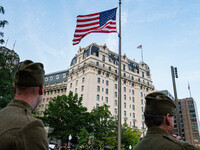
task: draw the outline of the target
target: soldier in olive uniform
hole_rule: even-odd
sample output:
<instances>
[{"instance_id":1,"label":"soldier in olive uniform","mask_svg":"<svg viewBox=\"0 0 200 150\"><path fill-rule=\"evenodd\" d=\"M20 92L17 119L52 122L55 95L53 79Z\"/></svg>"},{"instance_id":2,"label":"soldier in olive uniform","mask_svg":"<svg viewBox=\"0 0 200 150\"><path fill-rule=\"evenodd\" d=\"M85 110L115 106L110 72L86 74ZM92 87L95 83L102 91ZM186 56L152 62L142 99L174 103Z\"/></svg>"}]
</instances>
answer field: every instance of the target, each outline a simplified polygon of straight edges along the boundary
<instances>
[{"instance_id":1,"label":"soldier in olive uniform","mask_svg":"<svg viewBox=\"0 0 200 150\"><path fill-rule=\"evenodd\" d=\"M41 101L43 93L44 73L43 64L39 63L35 63L29 60L25 60L27 61L22 62L15 74L14 80L15 86L15 98L9 103L7 107L6 107L0 111L0 149L3 150L48 150L47 136L42 122L32 116L31 111L35 109Z\"/></svg>"},{"instance_id":2,"label":"soldier in olive uniform","mask_svg":"<svg viewBox=\"0 0 200 150\"><path fill-rule=\"evenodd\" d=\"M146 105L144 114L145 118L145 123L148 128L148 130L146 136L140 141L138 143L134 148L134 150L185 150L196 150L196 148L192 145L186 142L179 140L173 136L174 124L174 119L175 109L176 107L173 101L167 96L166 95L159 92L149 93L145 98L146 100Z\"/></svg>"}]
</instances>

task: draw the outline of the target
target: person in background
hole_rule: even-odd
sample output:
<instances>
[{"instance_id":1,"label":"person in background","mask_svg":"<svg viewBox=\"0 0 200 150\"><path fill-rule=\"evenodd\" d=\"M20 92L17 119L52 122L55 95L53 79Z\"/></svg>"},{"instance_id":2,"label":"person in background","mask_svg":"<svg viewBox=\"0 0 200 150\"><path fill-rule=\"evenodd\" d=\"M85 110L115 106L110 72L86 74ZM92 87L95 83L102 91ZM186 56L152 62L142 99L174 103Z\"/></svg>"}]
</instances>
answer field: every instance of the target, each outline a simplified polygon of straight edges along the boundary
<instances>
[{"instance_id":1,"label":"person in background","mask_svg":"<svg viewBox=\"0 0 200 150\"><path fill-rule=\"evenodd\" d=\"M48 150L47 135L43 123L39 120L33 117L31 113L37 107L41 100L43 95L43 91L44 75L45 72L43 68L43 64L39 63L35 63L30 60L26 60L21 63L18 69L15 74L14 79L15 88L14 86L15 93L15 97L4 109L0 110L0 123L0 149L3 150Z\"/></svg>"},{"instance_id":2,"label":"person in background","mask_svg":"<svg viewBox=\"0 0 200 150\"><path fill-rule=\"evenodd\" d=\"M141 139L134 148L134 150L162 150L160 149L169 150L197 150L194 146L189 143L180 140L179 137L175 137L173 134L174 128L174 119L175 111L176 105L175 107L174 101L164 94L159 92L149 93L145 98L146 100L145 112L144 113L145 119L145 123L148 128L148 130L146 136Z\"/></svg>"}]
</instances>

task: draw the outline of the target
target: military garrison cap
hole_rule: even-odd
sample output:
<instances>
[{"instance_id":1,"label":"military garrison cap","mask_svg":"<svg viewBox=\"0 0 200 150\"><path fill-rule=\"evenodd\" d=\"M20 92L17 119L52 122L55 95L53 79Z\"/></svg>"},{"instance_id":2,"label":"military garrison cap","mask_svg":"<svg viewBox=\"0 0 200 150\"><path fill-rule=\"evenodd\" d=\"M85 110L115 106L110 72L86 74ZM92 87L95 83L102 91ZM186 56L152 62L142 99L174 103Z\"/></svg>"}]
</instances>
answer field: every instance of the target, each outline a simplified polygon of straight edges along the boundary
<instances>
[{"instance_id":1,"label":"military garrison cap","mask_svg":"<svg viewBox=\"0 0 200 150\"><path fill-rule=\"evenodd\" d=\"M44 74L45 72L43 68L43 64L41 63L34 63L34 62L30 60L26 60L22 62L21 63L18 69L15 73L14 82L16 86L20 86L29 87L39 86L43 84L44 82Z\"/></svg>"},{"instance_id":2,"label":"military garrison cap","mask_svg":"<svg viewBox=\"0 0 200 150\"><path fill-rule=\"evenodd\" d=\"M146 103L145 112L150 114L157 115L166 115L168 112L170 115L174 115L175 114L175 110L176 106L173 100L164 94L160 92L154 92L149 94L144 98L146 99Z\"/></svg>"}]
</instances>

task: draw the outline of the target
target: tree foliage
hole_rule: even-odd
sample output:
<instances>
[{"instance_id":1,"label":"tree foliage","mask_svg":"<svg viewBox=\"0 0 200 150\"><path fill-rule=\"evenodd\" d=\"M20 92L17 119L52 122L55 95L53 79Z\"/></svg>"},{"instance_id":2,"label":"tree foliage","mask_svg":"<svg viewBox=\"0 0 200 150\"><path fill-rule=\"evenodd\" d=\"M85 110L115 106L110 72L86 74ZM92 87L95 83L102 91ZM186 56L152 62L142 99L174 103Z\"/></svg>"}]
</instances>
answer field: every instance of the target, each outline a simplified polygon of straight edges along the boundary
<instances>
[{"instance_id":1,"label":"tree foliage","mask_svg":"<svg viewBox=\"0 0 200 150\"><path fill-rule=\"evenodd\" d=\"M0 20L0 27L4 28L7 23L8 25L8 21L6 20ZM5 42L3 38L4 37L4 33L0 31L0 44L3 44ZM5 12L5 10L3 6L0 6L0 13L4 14Z\"/></svg>"},{"instance_id":2,"label":"tree foliage","mask_svg":"<svg viewBox=\"0 0 200 150\"><path fill-rule=\"evenodd\" d=\"M110 111L109 110L109 106L105 104L104 105L94 109L91 111L92 119L93 122L92 123L94 126L94 135L95 139L94 140L94 144L93 146L97 148L104 148L108 147L113 148L116 146L117 140L117 123L114 119Z\"/></svg>"},{"instance_id":3,"label":"tree foliage","mask_svg":"<svg viewBox=\"0 0 200 150\"><path fill-rule=\"evenodd\" d=\"M66 143L70 134L72 135L72 143L77 145L77 147L79 150L81 145L88 149L88 141L91 140L92 142L92 147L95 147L97 149L117 149L117 121L115 121L110 111L109 110L109 106L105 104L102 106L97 107L99 108L94 108L91 112L87 112L87 108L82 106L82 99L78 98L77 94L73 95L71 91L68 96L64 95L63 96L59 96L51 101L50 102L48 108L44 111L44 116L40 118L43 120L44 124L54 129L50 136L59 139ZM138 129L134 129L130 128L126 123L122 127L122 149L127 149L130 144L133 148L139 140L141 133Z\"/></svg>"},{"instance_id":4,"label":"tree foliage","mask_svg":"<svg viewBox=\"0 0 200 150\"><path fill-rule=\"evenodd\" d=\"M124 125L123 123L122 130L122 136L121 134L122 139L121 144L122 142L122 148L125 149L129 149L129 145L133 146L132 147L132 148L136 146L135 145L139 142L141 134L141 132L136 128L134 128L134 129L130 127L125 123Z\"/></svg>"},{"instance_id":5,"label":"tree foliage","mask_svg":"<svg viewBox=\"0 0 200 150\"><path fill-rule=\"evenodd\" d=\"M13 57L9 55L4 55L0 53L0 109L4 108L14 97L14 74L18 66L11 63L6 63L8 62L12 62Z\"/></svg>"},{"instance_id":6,"label":"tree foliage","mask_svg":"<svg viewBox=\"0 0 200 150\"><path fill-rule=\"evenodd\" d=\"M72 142L77 145L77 138L83 127L87 127L89 131L89 118L90 120L89 114L86 107L82 106L82 98L78 98L78 94L73 95L71 91L68 96L65 95L59 96L51 101L50 102L48 108L45 110L44 115L41 119L43 120L44 124L54 129L50 136L60 139L64 142L68 142L68 137L71 133L72 137Z\"/></svg>"}]
</instances>

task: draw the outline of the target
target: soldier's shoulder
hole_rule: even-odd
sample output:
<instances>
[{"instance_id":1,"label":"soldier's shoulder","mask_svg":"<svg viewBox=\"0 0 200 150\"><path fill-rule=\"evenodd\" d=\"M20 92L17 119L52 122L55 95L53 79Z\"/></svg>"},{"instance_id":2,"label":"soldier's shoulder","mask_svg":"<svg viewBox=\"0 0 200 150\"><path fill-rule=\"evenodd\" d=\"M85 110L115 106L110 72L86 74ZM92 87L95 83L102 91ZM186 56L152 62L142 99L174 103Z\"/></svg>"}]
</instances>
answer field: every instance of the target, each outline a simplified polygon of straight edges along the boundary
<instances>
[{"instance_id":1,"label":"soldier's shoulder","mask_svg":"<svg viewBox=\"0 0 200 150\"><path fill-rule=\"evenodd\" d=\"M164 134L163 137L168 140L172 142L172 144L173 142L175 147L179 147L186 150L197 150L193 145L187 142L180 140L179 140L175 138L170 135L166 134Z\"/></svg>"}]
</instances>

